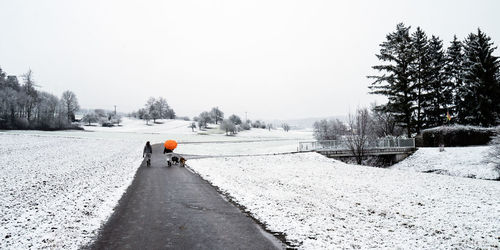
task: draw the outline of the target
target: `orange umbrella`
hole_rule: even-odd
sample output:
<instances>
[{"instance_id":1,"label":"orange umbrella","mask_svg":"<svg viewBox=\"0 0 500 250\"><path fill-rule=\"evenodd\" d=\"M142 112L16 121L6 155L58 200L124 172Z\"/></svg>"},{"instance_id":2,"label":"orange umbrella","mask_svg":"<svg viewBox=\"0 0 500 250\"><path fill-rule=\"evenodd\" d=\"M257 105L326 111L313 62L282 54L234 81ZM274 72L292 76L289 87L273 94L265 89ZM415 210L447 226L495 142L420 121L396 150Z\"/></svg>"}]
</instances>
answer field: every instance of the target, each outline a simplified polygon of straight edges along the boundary
<instances>
[{"instance_id":1,"label":"orange umbrella","mask_svg":"<svg viewBox=\"0 0 500 250\"><path fill-rule=\"evenodd\" d=\"M165 148L170 150L174 150L177 146L178 145L176 141L172 140L167 140L164 144L164 146Z\"/></svg>"}]
</instances>

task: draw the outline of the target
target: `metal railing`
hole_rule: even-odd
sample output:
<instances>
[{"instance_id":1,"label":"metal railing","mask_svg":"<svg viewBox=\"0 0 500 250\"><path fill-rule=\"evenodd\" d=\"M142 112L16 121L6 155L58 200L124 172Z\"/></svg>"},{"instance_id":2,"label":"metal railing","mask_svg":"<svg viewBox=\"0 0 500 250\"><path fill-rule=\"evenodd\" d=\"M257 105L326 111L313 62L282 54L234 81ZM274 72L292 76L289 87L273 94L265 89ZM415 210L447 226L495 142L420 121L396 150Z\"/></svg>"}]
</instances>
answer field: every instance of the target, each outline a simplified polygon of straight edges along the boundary
<instances>
[{"instance_id":1,"label":"metal railing","mask_svg":"<svg viewBox=\"0 0 500 250\"><path fill-rule=\"evenodd\" d=\"M340 150L349 150L348 142L345 138L341 140L331 140L313 141L309 141L299 142L298 151L302 152L307 151L317 151ZM383 139L378 139L366 142L365 149L377 149L400 148L415 148L415 138L385 138Z\"/></svg>"}]
</instances>

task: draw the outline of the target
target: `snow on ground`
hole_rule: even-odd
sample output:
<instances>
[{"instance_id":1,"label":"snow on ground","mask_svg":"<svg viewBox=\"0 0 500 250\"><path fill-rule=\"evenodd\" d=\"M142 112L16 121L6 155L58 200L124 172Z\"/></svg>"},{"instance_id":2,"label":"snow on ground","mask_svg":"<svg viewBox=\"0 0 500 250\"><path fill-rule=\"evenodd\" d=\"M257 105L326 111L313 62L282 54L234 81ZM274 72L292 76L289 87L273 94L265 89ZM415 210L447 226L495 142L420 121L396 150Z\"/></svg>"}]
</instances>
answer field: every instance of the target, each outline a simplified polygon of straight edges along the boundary
<instances>
[{"instance_id":1,"label":"snow on ground","mask_svg":"<svg viewBox=\"0 0 500 250\"><path fill-rule=\"evenodd\" d=\"M243 155L267 154L271 154L291 152L297 152L298 141L290 140L282 140L280 141L265 141L243 142L206 143L180 144L176 150L177 153L184 154L190 154L214 156Z\"/></svg>"},{"instance_id":2,"label":"snow on ground","mask_svg":"<svg viewBox=\"0 0 500 250\"><path fill-rule=\"evenodd\" d=\"M160 124L156 124L149 126L144 123L144 121L132 118L123 118L122 126L116 127L111 127L85 126L86 131L54 131L50 132L42 131L25 131L19 130L5 132L11 134L30 135L75 138L89 138L111 140L125 140L143 145L147 140L153 143L162 143L169 139L177 140L179 145L175 152L183 154L213 155L245 155L273 153L297 152L298 142L302 140L311 140L313 137L311 131L301 130L292 130L285 132L280 129L275 129L270 131L266 129L252 129L248 131L242 131L234 136L227 136L223 133L215 133L214 130L202 131L195 130L194 132L188 127L191 123L190 121L176 120L159 120Z\"/></svg>"},{"instance_id":3,"label":"snow on ground","mask_svg":"<svg viewBox=\"0 0 500 250\"><path fill-rule=\"evenodd\" d=\"M191 121L178 120L158 119L156 124L151 120L147 125L144 120L136 119L135 118L123 117L121 122L119 126L112 127L90 126L83 126L85 130L91 131L110 132L123 132L146 133L164 133L187 134L191 134L192 130L189 126L191 125Z\"/></svg>"},{"instance_id":4,"label":"snow on ground","mask_svg":"<svg viewBox=\"0 0 500 250\"><path fill-rule=\"evenodd\" d=\"M97 235L97 230L108 217L130 183L141 161L142 144L134 142L117 140L113 141L91 138L82 138L60 137L47 135L43 136L0 133L0 239L0 249L77 249Z\"/></svg>"},{"instance_id":5,"label":"snow on ground","mask_svg":"<svg viewBox=\"0 0 500 250\"><path fill-rule=\"evenodd\" d=\"M111 135L143 138L152 138L151 140L157 142L164 141L165 136L171 139L175 139L184 142L231 141L240 141L285 140L312 140L312 131L302 130L292 130L285 132L281 129L275 129L271 130L263 129L253 129L246 131L242 131L233 136L226 136L224 132L217 129L219 125L209 124L213 129L204 130L194 129L190 128L192 121L176 120L158 120L156 125L151 121L147 126L144 121L137 119L124 117L120 126L111 127L89 126L84 126L85 131L94 131L96 135L111 136Z\"/></svg>"},{"instance_id":6,"label":"snow on ground","mask_svg":"<svg viewBox=\"0 0 500 250\"><path fill-rule=\"evenodd\" d=\"M288 240L304 249L357 248L402 248L406 249L481 248L500 248L500 182L368 167L347 164L312 153L291 155L242 157L202 159L189 161L190 167L204 178L225 192L273 231L286 233Z\"/></svg>"},{"instance_id":7,"label":"snow on ground","mask_svg":"<svg viewBox=\"0 0 500 250\"><path fill-rule=\"evenodd\" d=\"M202 135L192 131L187 121L167 120L149 127L139 120L125 119L123 126L111 128L91 127L96 131L8 131L0 132L0 235L0 249L24 249L28 248L73 249L80 247L96 236L97 230L106 220L130 183L141 161L142 147L147 140L157 144L169 139L175 139L181 142L176 150L177 153L211 155L242 155L296 151L297 140L301 138L311 138L312 132L290 132L286 134L278 129L269 131L260 129L243 132L235 136L226 136L222 134L214 134Z\"/></svg>"},{"instance_id":8,"label":"snow on ground","mask_svg":"<svg viewBox=\"0 0 500 250\"><path fill-rule=\"evenodd\" d=\"M487 162L488 154L491 149L491 146L473 146L471 147L447 147L444 152L440 152L438 147L424 148L419 148L415 153L399 163L390 168L395 169L406 170L420 172L431 172L448 175L464 177L469 177L483 179L496 179L500 178L500 174L495 169L494 164Z\"/></svg>"}]
</instances>

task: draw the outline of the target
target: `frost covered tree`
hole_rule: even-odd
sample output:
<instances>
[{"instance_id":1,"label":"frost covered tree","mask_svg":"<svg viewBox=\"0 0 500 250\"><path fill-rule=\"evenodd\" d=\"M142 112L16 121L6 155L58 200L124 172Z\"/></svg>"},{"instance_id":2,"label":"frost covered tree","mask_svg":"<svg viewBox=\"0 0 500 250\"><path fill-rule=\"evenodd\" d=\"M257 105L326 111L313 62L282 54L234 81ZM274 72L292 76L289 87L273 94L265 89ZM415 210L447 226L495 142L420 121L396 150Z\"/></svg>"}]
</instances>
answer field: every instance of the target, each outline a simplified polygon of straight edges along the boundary
<instances>
[{"instance_id":1,"label":"frost covered tree","mask_svg":"<svg viewBox=\"0 0 500 250\"><path fill-rule=\"evenodd\" d=\"M254 128L260 128L262 127L262 123L264 123L259 120L255 120L255 121L251 123L251 126ZM264 125L265 127L265 124Z\"/></svg>"},{"instance_id":2,"label":"frost covered tree","mask_svg":"<svg viewBox=\"0 0 500 250\"><path fill-rule=\"evenodd\" d=\"M237 133L237 127L232 121L228 119L224 119L221 123L220 128L226 132L226 135L234 134L233 135Z\"/></svg>"},{"instance_id":3,"label":"frost covered tree","mask_svg":"<svg viewBox=\"0 0 500 250\"><path fill-rule=\"evenodd\" d=\"M247 121L242 123L240 127L241 127L242 130L250 130L251 128L251 122L252 121L248 120Z\"/></svg>"},{"instance_id":4,"label":"frost covered tree","mask_svg":"<svg viewBox=\"0 0 500 250\"><path fill-rule=\"evenodd\" d=\"M168 103L165 98L161 97L156 98L152 97L150 97L147 101L145 105L145 110L153 121L155 124L157 119L175 119L176 115L175 111L168 105Z\"/></svg>"},{"instance_id":5,"label":"frost covered tree","mask_svg":"<svg viewBox=\"0 0 500 250\"><path fill-rule=\"evenodd\" d=\"M214 107L210 112L212 119L215 123L216 124L218 124L218 122L223 120L224 118L224 114L218 107Z\"/></svg>"},{"instance_id":6,"label":"frost covered tree","mask_svg":"<svg viewBox=\"0 0 500 250\"><path fill-rule=\"evenodd\" d=\"M235 125L239 125L242 124L242 121L240 117L234 114L232 115L228 118L228 119L234 123Z\"/></svg>"},{"instance_id":7,"label":"frost covered tree","mask_svg":"<svg viewBox=\"0 0 500 250\"><path fill-rule=\"evenodd\" d=\"M165 98L161 97L160 97L154 101L155 110L158 112L160 118L165 119L175 119L175 112L168 104Z\"/></svg>"},{"instance_id":8,"label":"frost covered tree","mask_svg":"<svg viewBox=\"0 0 500 250\"><path fill-rule=\"evenodd\" d=\"M338 119L334 119L336 120L322 120L315 122L313 126L314 132L314 137L318 140L335 140L339 139L344 135L347 133L347 128L345 124L341 121Z\"/></svg>"},{"instance_id":9,"label":"frost covered tree","mask_svg":"<svg viewBox=\"0 0 500 250\"><path fill-rule=\"evenodd\" d=\"M90 123L95 123L99 121L98 117L95 112L90 112L88 113L83 116L81 121L88 124L89 127L92 124Z\"/></svg>"},{"instance_id":10,"label":"frost covered tree","mask_svg":"<svg viewBox=\"0 0 500 250\"><path fill-rule=\"evenodd\" d=\"M71 91L68 90L62 93L61 101L64 107L64 111L66 115L69 122L71 122L75 120L75 113L80 109L78 101L75 93Z\"/></svg>"},{"instance_id":11,"label":"frost covered tree","mask_svg":"<svg viewBox=\"0 0 500 250\"><path fill-rule=\"evenodd\" d=\"M33 73L30 69L26 74L22 74L23 84L21 85L17 77L12 75L7 75L0 67L0 129L48 129L52 130L56 129L73 128L70 122L74 120L74 113L68 117L67 109L61 100L53 94L37 90L35 82L33 78Z\"/></svg>"},{"instance_id":12,"label":"frost covered tree","mask_svg":"<svg viewBox=\"0 0 500 250\"><path fill-rule=\"evenodd\" d=\"M146 125L149 125L149 120L150 122L151 118L150 114L146 112L143 116L143 117L142 119L146 121Z\"/></svg>"},{"instance_id":13,"label":"frost covered tree","mask_svg":"<svg viewBox=\"0 0 500 250\"><path fill-rule=\"evenodd\" d=\"M500 65L499 58L493 55L496 48L490 38L478 28L477 33L470 33L464 43L463 80L463 86L457 91L460 97L459 104L461 112L458 113L459 123L486 126L491 126L496 124L500 114L500 85L498 78Z\"/></svg>"},{"instance_id":14,"label":"frost covered tree","mask_svg":"<svg viewBox=\"0 0 500 250\"><path fill-rule=\"evenodd\" d=\"M380 46L380 52L375 56L385 64L373 66L372 68L382 73L377 76L368 76L368 78L376 80L370 86L371 94L377 94L386 96L388 100L387 104L383 106L384 111L393 115L398 124L405 128L409 137L414 130L413 114L416 108L413 102L414 98L414 87L412 83L411 69L411 65L414 60L414 56L411 39L409 32L410 28L401 23L396 26L396 31L391 33L386 36L386 40Z\"/></svg>"},{"instance_id":15,"label":"frost covered tree","mask_svg":"<svg viewBox=\"0 0 500 250\"><path fill-rule=\"evenodd\" d=\"M201 113L200 114L198 117L198 125L200 129L206 128L208 124L213 122L211 114L208 112L205 111Z\"/></svg>"},{"instance_id":16,"label":"frost covered tree","mask_svg":"<svg viewBox=\"0 0 500 250\"><path fill-rule=\"evenodd\" d=\"M36 113L36 121L40 127L51 129L55 128L56 124L55 120L58 119L58 112L57 108L59 103L59 99L55 95L45 92L40 91L38 95L38 101L35 107Z\"/></svg>"},{"instance_id":17,"label":"frost covered tree","mask_svg":"<svg viewBox=\"0 0 500 250\"><path fill-rule=\"evenodd\" d=\"M150 97L147 101L145 105L145 108L149 116L149 118L153 120L153 123L156 123L156 120L161 118L160 114L159 106L157 101L156 98L152 97Z\"/></svg>"}]
</instances>

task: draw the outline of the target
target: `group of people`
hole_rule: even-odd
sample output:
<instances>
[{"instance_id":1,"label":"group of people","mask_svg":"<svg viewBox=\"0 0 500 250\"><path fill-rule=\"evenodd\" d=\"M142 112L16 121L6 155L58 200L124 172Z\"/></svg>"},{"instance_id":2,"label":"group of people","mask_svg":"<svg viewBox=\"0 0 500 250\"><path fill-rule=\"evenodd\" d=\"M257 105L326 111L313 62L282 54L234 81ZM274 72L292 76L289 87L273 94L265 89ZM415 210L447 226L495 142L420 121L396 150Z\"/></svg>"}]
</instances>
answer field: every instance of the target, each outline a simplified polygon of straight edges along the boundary
<instances>
[{"instance_id":1,"label":"group of people","mask_svg":"<svg viewBox=\"0 0 500 250\"><path fill-rule=\"evenodd\" d=\"M182 166L184 166L186 159L183 157L179 155L174 153L171 149L164 148L163 154L165 154L167 165L167 166L171 167L174 163L179 164ZM147 167L151 167L151 159L153 151L151 146L150 141L147 141L143 151L143 158L145 158Z\"/></svg>"}]
</instances>

